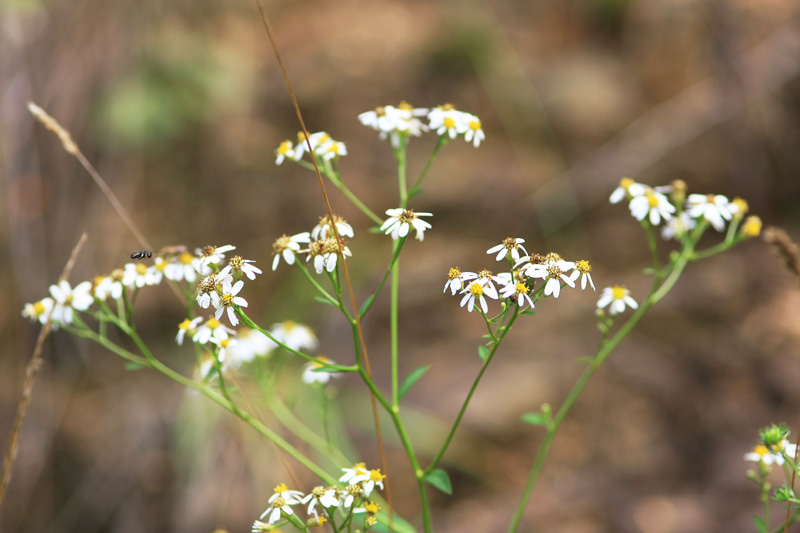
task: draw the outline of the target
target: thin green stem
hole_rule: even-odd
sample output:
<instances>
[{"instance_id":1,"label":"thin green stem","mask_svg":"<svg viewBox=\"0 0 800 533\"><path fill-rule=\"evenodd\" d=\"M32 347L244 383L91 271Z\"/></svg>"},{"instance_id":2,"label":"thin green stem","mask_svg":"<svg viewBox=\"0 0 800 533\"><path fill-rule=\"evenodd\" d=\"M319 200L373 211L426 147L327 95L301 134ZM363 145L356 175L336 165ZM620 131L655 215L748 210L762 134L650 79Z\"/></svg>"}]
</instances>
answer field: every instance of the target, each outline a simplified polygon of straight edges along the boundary
<instances>
[{"instance_id":1,"label":"thin green stem","mask_svg":"<svg viewBox=\"0 0 800 533\"><path fill-rule=\"evenodd\" d=\"M399 406L399 372L398 368L399 350L399 260L395 259L391 269L391 286L390 291L391 295L390 306L390 345L391 367L392 404L395 409ZM400 244L394 240L394 246L395 250L399 248Z\"/></svg>"},{"instance_id":2,"label":"thin green stem","mask_svg":"<svg viewBox=\"0 0 800 533\"><path fill-rule=\"evenodd\" d=\"M418 193L422 184L434 162L439 151L449 140L446 135L441 135L438 140L425 166L420 174L413 184L409 193L409 197L412 197Z\"/></svg>"},{"instance_id":3,"label":"thin green stem","mask_svg":"<svg viewBox=\"0 0 800 533\"><path fill-rule=\"evenodd\" d=\"M519 315L521 310L517 307L508 322L504 327L492 346L480 370L473 383L451 428L440 449L425 471L426 474L435 469L443 457L451 442L457 430L471 400L482 378L493 358L506 334L510 331L512 325Z\"/></svg>"}]
</instances>

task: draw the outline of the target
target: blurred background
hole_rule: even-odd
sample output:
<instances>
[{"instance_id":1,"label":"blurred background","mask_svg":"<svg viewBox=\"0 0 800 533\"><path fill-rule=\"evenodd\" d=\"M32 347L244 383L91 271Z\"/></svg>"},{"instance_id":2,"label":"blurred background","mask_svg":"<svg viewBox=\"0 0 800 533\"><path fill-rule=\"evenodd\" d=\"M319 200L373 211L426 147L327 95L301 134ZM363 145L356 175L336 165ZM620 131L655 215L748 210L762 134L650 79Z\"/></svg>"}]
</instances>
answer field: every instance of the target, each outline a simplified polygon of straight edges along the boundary
<instances>
[{"instance_id":1,"label":"blurred background","mask_svg":"<svg viewBox=\"0 0 800 533\"><path fill-rule=\"evenodd\" d=\"M481 117L487 140L477 149L460 140L444 148L412 208L435 213L425 242L409 241L402 258L401 374L431 362L433 367L404 400L411 433L426 464L480 366L481 319L441 292L450 266L475 271L494 262L484 251L509 236L526 238L528 249L590 260L597 288L623 283L639 299L647 291L649 254L644 236L624 205L610 206L607 197L623 175L654 186L683 178L691 191L744 197L766 224L784 227L796 240L800 233L800 4L793 0L294 1L280 0L266 6L309 131L325 130L349 146L340 166L345 182L378 214L397 205L395 166L389 147L356 119L358 113L404 100L425 108L448 102ZM0 0L0 168L2 173L0 311L0 435L4 451L39 326L19 316L24 304L43 298L84 230L90 238L71 277L73 284L119 267L140 247L82 168L24 108L33 99L66 127L155 245L233 244L266 273L247 287L250 315L265 325L290 318L314 327L326 356L344 364L353 361L349 332L332 309L318 304L299 273L284 266L271 273L271 242L280 235L310 230L324 210L315 176L294 164L274 165L274 149L299 128L254 2ZM520 531L685 533L755 531L750 518L762 509L742 456L756 444L758 429L774 421L796 426L800 403L800 294L797 283L762 241L756 240L688 268L676 288L617 350L589 384L555 442ZM122 359L58 331L49 339L0 520L2 532L174 532L248 531L276 484L297 478L306 491L318 482L236 419L153 371L125 371ZM519 420L548 401L557 409L599 341L593 309L599 293L570 291L518 323L485 377L444 462L455 487L451 498L431 490L437 532L504 531L544 432ZM174 345L175 328L185 315L169 290L142 292L135 316L140 332L164 361L190 375L194 353ZM334 210L355 226L351 270L361 299L376 287L389 256L389 239L368 232L371 223L329 187ZM368 397L355 377L339 378L327 393L339 399L360 459L378 465ZM419 524L417 497L409 467L386 423L394 503L401 514ZM382 297L364 325L374 373L381 384L388 385L388 304ZM409 175L417 176L436 141L432 134L410 142ZM284 385L303 400L300 380Z\"/></svg>"}]
</instances>

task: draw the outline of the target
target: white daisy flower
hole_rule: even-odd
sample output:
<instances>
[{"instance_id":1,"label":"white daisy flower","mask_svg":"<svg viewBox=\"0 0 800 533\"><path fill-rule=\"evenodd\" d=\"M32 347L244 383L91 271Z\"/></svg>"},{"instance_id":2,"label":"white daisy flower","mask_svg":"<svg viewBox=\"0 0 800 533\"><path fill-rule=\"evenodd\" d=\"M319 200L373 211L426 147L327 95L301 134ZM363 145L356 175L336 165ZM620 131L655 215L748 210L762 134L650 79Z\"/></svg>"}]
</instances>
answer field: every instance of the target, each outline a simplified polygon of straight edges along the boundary
<instances>
[{"instance_id":1,"label":"white daisy flower","mask_svg":"<svg viewBox=\"0 0 800 533\"><path fill-rule=\"evenodd\" d=\"M91 294L97 299L101 301L106 301L111 293L113 280L108 276L96 276L93 280Z\"/></svg>"},{"instance_id":2,"label":"white daisy flower","mask_svg":"<svg viewBox=\"0 0 800 533\"><path fill-rule=\"evenodd\" d=\"M637 183L633 180L626 177L621 180L619 185L612 193L609 199L610 203L615 204L620 202L627 197L628 198L634 198L643 195L647 188L645 185Z\"/></svg>"},{"instance_id":3,"label":"white daisy flower","mask_svg":"<svg viewBox=\"0 0 800 533\"><path fill-rule=\"evenodd\" d=\"M369 478L370 471L366 469L364 462L355 464L352 468L342 468L344 474L339 478L339 482L351 484L356 484Z\"/></svg>"},{"instance_id":4,"label":"white daisy flower","mask_svg":"<svg viewBox=\"0 0 800 533\"><path fill-rule=\"evenodd\" d=\"M338 507L341 504L337 498L337 489L334 487L329 487L317 486L308 494L302 498L301 503L304 504L309 503L307 510L307 514L317 516L317 512L315 508L317 503L324 508Z\"/></svg>"},{"instance_id":5,"label":"white daisy flower","mask_svg":"<svg viewBox=\"0 0 800 533\"><path fill-rule=\"evenodd\" d=\"M235 334L235 331L222 324L216 319L214 317L210 317L205 323L198 328L192 337L193 342L203 345L212 340L219 341L224 340L229 338L229 336Z\"/></svg>"},{"instance_id":6,"label":"white daisy flower","mask_svg":"<svg viewBox=\"0 0 800 533\"><path fill-rule=\"evenodd\" d=\"M588 282L591 286L593 290L596 290L592 279L591 272L592 268L589 262L585 260L580 260L575 263L575 269L579 274L581 282L581 289L585 291Z\"/></svg>"},{"instance_id":7,"label":"white daisy flower","mask_svg":"<svg viewBox=\"0 0 800 533\"><path fill-rule=\"evenodd\" d=\"M501 261L510 255L513 259L515 263L520 261L520 248L525 255L529 254L522 245L525 241L524 239L507 237L503 241L502 243L487 250L487 254L492 254L497 253L496 261Z\"/></svg>"},{"instance_id":8,"label":"white daisy flower","mask_svg":"<svg viewBox=\"0 0 800 533\"><path fill-rule=\"evenodd\" d=\"M485 139L485 135L482 129L481 123L477 116L466 114L465 119L467 124L467 128L465 134L465 141L473 143L474 147L478 147L483 139Z\"/></svg>"},{"instance_id":9,"label":"white daisy flower","mask_svg":"<svg viewBox=\"0 0 800 533\"><path fill-rule=\"evenodd\" d=\"M576 270L567 275L570 271L574 270L576 266L574 262L565 261L560 259L549 259L543 264L538 264L528 263L521 268L521 272L531 278L538 278L546 280L544 291L545 296L553 295L554 299L560 297L561 284L562 282L575 289L575 280L582 274Z\"/></svg>"},{"instance_id":10,"label":"white daisy flower","mask_svg":"<svg viewBox=\"0 0 800 533\"><path fill-rule=\"evenodd\" d=\"M497 299L498 295L494 286L490 284L486 285L482 284L480 280L474 280L467 287L462 290L463 297L460 303L461 308L466 306L470 313L474 308L476 299L477 299L484 314L488 314L488 305L484 296L488 296L493 299Z\"/></svg>"},{"instance_id":11,"label":"white daisy flower","mask_svg":"<svg viewBox=\"0 0 800 533\"><path fill-rule=\"evenodd\" d=\"M286 158L290 158L294 159L295 155L293 144L290 140L284 140L275 151L276 157L276 165L281 165Z\"/></svg>"},{"instance_id":12,"label":"white daisy flower","mask_svg":"<svg viewBox=\"0 0 800 533\"><path fill-rule=\"evenodd\" d=\"M24 310L22 312L22 316L29 318L33 321L38 321L42 324L46 323L54 307L55 303L52 298L45 298L37 302L25 304Z\"/></svg>"},{"instance_id":13,"label":"white daisy flower","mask_svg":"<svg viewBox=\"0 0 800 533\"><path fill-rule=\"evenodd\" d=\"M454 295L463 288L463 281L461 277L462 275L461 271L457 267L453 267L449 269L448 276L448 280L445 285L443 292L446 292L449 286L452 295Z\"/></svg>"},{"instance_id":14,"label":"white daisy flower","mask_svg":"<svg viewBox=\"0 0 800 533\"><path fill-rule=\"evenodd\" d=\"M363 494L363 488L358 484L351 484L346 487L345 491L346 495L344 500L342 501L342 505L345 509L349 509L357 498L361 498Z\"/></svg>"},{"instance_id":15,"label":"white daisy flower","mask_svg":"<svg viewBox=\"0 0 800 533\"><path fill-rule=\"evenodd\" d=\"M432 213L423 212L421 213L415 213L413 209L407 210L400 208L386 210L386 214L390 217L381 225L380 230L384 231L387 235L391 233L393 240L397 240L402 237L406 237L412 226L416 231L416 238L421 241L424 239L424 231L432 227L429 223L418 218L421 216L432 216Z\"/></svg>"},{"instance_id":16,"label":"white daisy flower","mask_svg":"<svg viewBox=\"0 0 800 533\"><path fill-rule=\"evenodd\" d=\"M649 215L649 220L654 226L659 224L663 218L666 221L670 220L676 209L669 201L665 195L648 187L643 195L635 197L630 201L629 208L632 214L637 220L641 221Z\"/></svg>"},{"instance_id":17,"label":"white daisy flower","mask_svg":"<svg viewBox=\"0 0 800 533\"><path fill-rule=\"evenodd\" d=\"M231 338L219 340L212 338L209 341L218 346L217 357L220 364L226 363L228 350L231 349L235 349L235 347L238 343L237 339ZM226 370L230 366L226 364L224 366Z\"/></svg>"},{"instance_id":18,"label":"white daisy flower","mask_svg":"<svg viewBox=\"0 0 800 533\"><path fill-rule=\"evenodd\" d=\"M518 281L508 283L500 290L500 294L505 298L509 298L516 302L519 308L524 308L526 304L533 308L535 307L533 302L529 295L529 288L522 281L518 280Z\"/></svg>"},{"instance_id":19,"label":"white daisy flower","mask_svg":"<svg viewBox=\"0 0 800 533\"><path fill-rule=\"evenodd\" d=\"M215 317L218 321L226 309L227 315L232 326L237 326L239 321L236 315L234 306L247 307L248 303L244 298L237 296L245 284L241 279L232 285L232 277L226 276L222 281L222 294L219 299L220 304L215 313Z\"/></svg>"},{"instance_id":20,"label":"white daisy flower","mask_svg":"<svg viewBox=\"0 0 800 533\"><path fill-rule=\"evenodd\" d=\"M155 279L152 273L150 273L147 266L142 263L129 263L124 266L124 275L122 281L122 285L129 288L141 288L147 285L152 285Z\"/></svg>"},{"instance_id":21,"label":"white daisy flower","mask_svg":"<svg viewBox=\"0 0 800 533\"><path fill-rule=\"evenodd\" d=\"M216 310L220 305L220 298L217 289L219 282L215 275L208 275L202 279L198 286L198 293L196 299L197 303L201 308L206 309L212 304Z\"/></svg>"},{"instance_id":22,"label":"white daisy flower","mask_svg":"<svg viewBox=\"0 0 800 533\"><path fill-rule=\"evenodd\" d=\"M312 229L311 238L316 241L323 241L332 235L331 225L330 220L328 215L319 218L319 223ZM342 218L335 214L333 215L335 225L340 238L345 237L354 238L353 227Z\"/></svg>"},{"instance_id":23,"label":"white daisy flower","mask_svg":"<svg viewBox=\"0 0 800 533\"><path fill-rule=\"evenodd\" d=\"M661 231L662 240L671 240L677 236L682 235L690 231L696 227L696 221L690 216L688 212L684 211L678 216L670 218Z\"/></svg>"},{"instance_id":24,"label":"white daisy flower","mask_svg":"<svg viewBox=\"0 0 800 533\"><path fill-rule=\"evenodd\" d=\"M299 351L304 350L312 350L316 349L318 345L318 341L312 329L307 326L288 320L283 322L274 324L271 327L270 332L276 340L293 349Z\"/></svg>"},{"instance_id":25,"label":"white daisy flower","mask_svg":"<svg viewBox=\"0 0 800 533\"><path fill-rule=\"evenodd\" d=\"M329 382L331 376L336 374L329 371L317 371L317 369L324 368L324 365L312 361L310 361L304 365L304 369L302 375L302 379L304 383L309 384L318 383L325 384ZM326 357L320 356L316 358L323 362L331 363L333 362Z\"/></svg>"},{"instance_id":26,"label":"white daisy flower","mask_svg":"<svg viewBox=\"0 0 800 533\"><path fill-rule=\"evenodd\" d=\"M759 444L750 452L744 455L744 461L760 462L768 466L774 464L781 466L784 461L782 455L770 452L767 447L762 444Z\"/></svg>"},{"instance_id":27,"label":"white daisy flower","mask_svg":"<svg viewBox=\"0 0 800 533\"><path fill-rule=\"evenodd\" d=\"M688 197L686 206L687 211L692 218L698 218L703 217L719 232L723 231L725 226L725 221L731 220L733 214L732 209L738 209L737 207L733 207L727 198L722 195L712 195L692 194Z\"/></svg>"},{"instance_id":28,"label":"white daisy flower","mask_svg":"<svg viewBox=\"0 0 800 533\"><path fill-rule=\"evenodd\" d=\"M295 256L301 249L300 244L306 244L310 242L310 232L301 232L290 237L284 234L275 241L272 246L274 256L272 266L272 271L276 270L282 256L284 260L289 266L295 263Z\"/></svg>"},{"instance_id":29,"label":"white daisy flower","mask_svg":"<svg viewBox=\"0 0 800 533\"><path fill-rule=\"evenodd\" d=\"M73 309L79 311L84 311L90 307L94 300L90 292L93 284L87 280L79 284L73 289L65 279L58 283L49 287L49 291L53 299L54 303L52 310L52 320L62 324L71 324L73 320Z\"/></svg>"},{"instance_id":30,"label":"white daisy flower","mask_svg":"<svg viewBox=\"0 0 800 533\"><path fill-rule=\"evenodd\" d=\"M329 238L323 241L315 241L309 244L308 254L306 260L313 263L316 272L320 274L325 270L330 273L336 269L340 251L345 258L353 255L343 241L337 242L332 234Z\"/></svg>"},{"instance_id":31,"label":"white daisy flower","mask_svg":"<svg viewBox=\"0 0 800 533\"><path fill-rule=\"evenodd\" d=\"M373 490L375 486L379 486L382 491L384 488L383 481L386 477L385 475L381 474L380 469L369 470L369 477L364 481L362 485L365 496L369 496Z\"/></svg>"},{"instance_id":32,"label":"white daisy flower","mask_svg":"<svg viewBox=\"0 0 800 533\"><path fill-rule=\"evenodd\" d=\"M217 277L222 279L226 276L236 274L238 278L242 274L246 275L248 279L255 280L256 275L263 272L252 264L256 261L250 260L245 260L237 255L230 259L228 263L220 272Z\"/></svg>"},{"instance_id":33,"label":"white daisy flower","mask_svg":"<svg viewBox=\"0 0 800 533\"><path fill-rule=\"evenodd\" d=\"M287 503L292 504L300 503L304 495L301 491L288 489L284 483L281 483L274 488L274 493L267 502L271 503L279 498L283 498Z\"/></svg>"},{"instance_id":34,"label":"white daisy flower","mask_svg":"<svg viewBox=\"0 0 800 533\"><path fill-rule=\"evenodd\" d=\"M439 136L447 135L450 139L454 139L459 135L466 132L468 128L463 112L459 111L449 104L433 109L428 115L430 129L435 130Z\"/></svg>"},{"instance_id":35,"label":"white daisy flower","mask_svg":"<svg viewBox=\"0 0 800 533\"><path fill-rule=\"evenodd\" d=\"M198 272L203 273L204 271L204 267L208 267L213 264L219 264L224 257L224 254L235 249L237 247L230 245L226 245L218 247L210 245L195 250L196 258L193 263L194 267Z\"/></svg>"},{"instance_id":36,"label":"white daisy flower","mask_svg":"<svg viewBox=\"0 0 800 533\"><path fill-rule=\"evenodd\" d=\"M176 259L169 262L164 269L164 276L169 280L177 282L184 280L189 283L194 283L197 279L198 273L193 264L195 257L188 252L183 251Z\"/></svg>"},{"instance_id":37,"label":"white daisy flower","mask_svg":"<svg viewBox=\"0 0 800 533\"><path fill-rule=\"evenodd\" d=\"M630 292L623 287L616 285L604 289L597 303L597 308L602 309L611 304L608 311L612 315L616 315L625 311L626 305L634 309L638 308L637 302L630 296Z\"/></svg>"},{"instance_id":38,"label":"white daisy flower","mask_svg":"<svg viewBox=\"0 0 800 533\"><path fill-rule=\"evenodd\" d=\"M230 363L237 368L243 364L251 361L257 357L265 357L278 346L274 341L259 331L247 328L243 328L237 332L238 343L234 346L230 347L228 354Z\"/></svg>"},{"instance_id":39,"label":"white daisy flower","mask_svg":"<svg viewBox=\"0 0 800 533\"><path fill-rule=\"evenodd\" d=\"M309 138L311 147L318 156L320 146L327 144L333 140L331 136L326 132L322 131L311 134ZM294 149L294 159L299 161L308 150L308 144L306 142L304 133L302 131L298 133L298 141L296 146Z\"/></svg>"},{"instance_id":40,"label":"white daisy flower","mask_svg":"<svg viewBox=\"0 0 800 533\"><path fill-rule=\"evenodd\" d=\"M179 330L176 339L177 344L182 345L185 335L193 336L196 332L197 325L203 320L202 317L198 317L191 319L187 318L179 324Z\"/></svg>"},{"instance_id":41,"label":"white daisy flower","mask_svg":"<svg viewBox=\"0 0 800 533\"><path fill-rule=\"evenodd\" d=\"M329 160L343 156L347 155L347 150L345 145L343 142L335 141L330 141L330 142L322 146L319 151L325 160Z\"/></svg>"},{"instance_id":42,"label":"white daisy flower","mask_svg":"<svg viewBox=\"0 0 800 533\"><path fill-rule=\"evenodd\" d=\"M274 527L270 524L263 522L259 520L255 520L251 528L251 533L263 533L273 531Z\"/></svg>"},{"instance_id":43,"label":"white daisy flower","mask_svg":"<svg viewBox=\"0 0 800 533\"><path fill-rule=\"evenodd\" d=\"M162 257L156 257L154 260L154 264L147 268L147 272L145 276L148 282L147 285L156 285L160 284L164 276L165 269L168 264Z\"/></svg>"},{"instance_id":44,"label":"white daisy flower","mask_svg":"<svg viewBox=\"0 0 800 533\"><path fill-rule=\"evenodd\" d=\"M280 520L281 516L281 512L289 516L293 515L294 513L290 506L298 504L300 502L293 500L289 501L275 494L270 500L271 506L264 511L260 517L262 519L269 514L268 523L273 524Z\"/></svg>"}]
</instances>

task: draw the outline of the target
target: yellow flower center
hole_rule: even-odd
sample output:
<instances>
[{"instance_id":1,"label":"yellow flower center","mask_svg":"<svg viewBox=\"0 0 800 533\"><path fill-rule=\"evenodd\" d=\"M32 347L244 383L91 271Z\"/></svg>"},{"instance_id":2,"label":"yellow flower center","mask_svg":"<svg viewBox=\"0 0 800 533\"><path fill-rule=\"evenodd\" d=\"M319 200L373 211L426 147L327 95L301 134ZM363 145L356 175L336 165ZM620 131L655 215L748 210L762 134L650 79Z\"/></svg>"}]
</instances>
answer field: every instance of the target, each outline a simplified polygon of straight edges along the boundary
<instances>
[{"instance_id":1,"label":"yellow flower center","mask_svg":"<svg viewBox=\"0 0 800 533\"><path fill-rule=\"evenodd\" d=\"M474 120L469 122L469 128L473 130L474 131L480 130L481 128L481 122L478 120Z\"/></svg>"},{"instance_id":2,"label":"yellow flower center","mask_svg":"<svg viewBox=\"0 0 800 533\"><path fill-rule=\"evenodd\" d=\"M626 295L626 289L620 286L616 285L612 288L612 298L615 300L619 300L624 299Z\"/></svg>"},{"instance_id":3,"label":"yellow flower center","mask_svg":"<svg viewBox=\"0 0 800 533\"><path fill-rule=\"evenodd\" d=\"M443 121L443 124L449 129L454 128L456 124L454 119L451 117L445 117Z\"/></svg>"},{"instance_id":4,"label":"yellow flower center","mask_svg":"<svg viewBox=\"0 0 800 533\"><path fill-rule=\"evenodd\" d=\"M276 151L278 154L283 155L287 155L288 153L292 148L293 147L291 141L287 140L284 140L280 145Z\"/></svg>"},{"instance_id":5,"label":"yellow flower center","mask_svg":"<svg viewBox=\"0 0 800 533\"><path fill-rule=\"evenodd\" d=\"M473 282L470 286L469 288L470 292L473 296L480 296L484 293L483 288L478 282Z\"/></svg>"}]
</instances>

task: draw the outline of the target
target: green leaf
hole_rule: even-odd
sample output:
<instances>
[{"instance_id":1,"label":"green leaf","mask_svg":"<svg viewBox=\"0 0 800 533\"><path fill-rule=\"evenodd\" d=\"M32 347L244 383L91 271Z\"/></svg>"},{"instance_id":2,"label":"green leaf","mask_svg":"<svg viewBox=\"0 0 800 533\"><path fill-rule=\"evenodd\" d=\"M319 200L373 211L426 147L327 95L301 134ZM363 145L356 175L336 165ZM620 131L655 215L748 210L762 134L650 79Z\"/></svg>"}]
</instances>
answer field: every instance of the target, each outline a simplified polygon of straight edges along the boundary
<instances>
[{"instance_id":1,"label":"green leaf","mask_svg":"<svg viewBox=\"0 0 800 533\"><path fill-rule=\"evenodd\" d=\"M376 294L372 294L363 302L359 310L359 316L363 316L367 309L371 306L374 301L376 297Z\"/></svg>"},{"instance_id":2,"label":"green leaf","mask_svg":"<svg viewBox=\"0 0 800 533\"><path fill-rule=\"evenodd\" d=\"M383 233L379 226L375 225L377 226L371 226L368 230L369 233L376 234Z\"/></svg>"},{"instance_id":3,"label":"green leaf","mask_svg":"<svg viewBox=\"0 0 800 533\"><path fill-rule=\"evenodd\" d=\"M408 193L408 198L412 198L418 194L422 191L421 187L417 186L418 187L413 187Z\"/></svg>"},{"instance_id":4,"label":"green leaf","mask_svg":"<svg viewBox=\"0 0 800 533\"><path fill-rule=\"evenodd\" d=\"M319 302L333 306L338 308L338 305L337 305L332 302L327 298L322 296L315 296L315 300Z\"/></svg>"},{"instance_id":5,"label":"green leaf","mask_svg":"<svg viewBox=\"0 0 800 533\"><path fill-rule=\"evenodd\" d=\"M479 346L478 350L480 359L484 361L485 361L489 354L489 349L485 346Z\"/></svg>"},{"instance_id":6,"label":"green leaf","mask_svg":"<svg viewBox=\"0 0 800 533\"><path fill-rule=\"evenodd\" d=\"M131 361L125 362L124 369L129 370L133 371L142 369L147 367L147 365L142 364Z\"/></svg>"},{"instance_id":7,"label":"green leaf","mask_svg":"<svg viewBox=\"0 0 800 533\"><path fill-rule=\"evenodd\" d=\"M399 389L399 397L403 398L405 395L413 386L428 370L431 366L431 364L427 364L412 371L405 379Z\"/></svg>"},{"instance_id":8,"label":"green leaf","mask_svg":"<svg viewBox=\"0 0 800 533\"><path fill-rule=\"evenodd\" d=\"M394 527L391 532L402 531L406 531L415 532L416 530L410 523L396 514L393 515L392 520ZM388 517L382 510L378 515L378 523L370 529L371 532L378 533L391 533L390 530L386 524L390 521Z\"/></svg>"},{"instance_id":9,"label":"green leaf","mask_svg":"<svg viewBox=\"0 0 800 533\"><path fill-rule=\"evenodd\" d=\"M425 481L427 482L442 492L448 495L452 495L452 487L451 482L447 473L445 470L436 468L425 476Z\"/></svg>"},{"instance_id":10,"label":"green leaf","mask_svg":"<svg viewBox=\"0 0 800 533\"><path fill-rule=\"evenodd\" d=\"M769 530L768 529L766 525L763 521L763 519L758 516L753 516L753 521L757 528L759 532L760 533L765 533Z\"/></svg>"},{"instance_id":11,"label":"green leaf","mask_svg":"<svg viewBox=\"0 0 800 533\"><path fill-rule=\"evenodd\" d=\"M536 312L530 309L527 310L522 312L521 314L524 315L532 315L530 316L536 315Z\"/></svg>"},{"instance_id":12,"label":"green leaf","mask_svg":"<svg viewBox=\"0 0 800 533\"><path fill-rule=\"evenodd\" d=\"M538 426L548 426L549 422L548 418L543 414L539 412L530 412L532 413L527 413L522 416L522 421L528 424Z\"/></svg>"}]
</instances>

